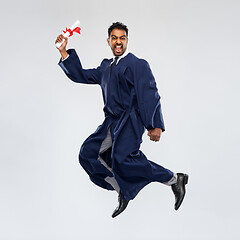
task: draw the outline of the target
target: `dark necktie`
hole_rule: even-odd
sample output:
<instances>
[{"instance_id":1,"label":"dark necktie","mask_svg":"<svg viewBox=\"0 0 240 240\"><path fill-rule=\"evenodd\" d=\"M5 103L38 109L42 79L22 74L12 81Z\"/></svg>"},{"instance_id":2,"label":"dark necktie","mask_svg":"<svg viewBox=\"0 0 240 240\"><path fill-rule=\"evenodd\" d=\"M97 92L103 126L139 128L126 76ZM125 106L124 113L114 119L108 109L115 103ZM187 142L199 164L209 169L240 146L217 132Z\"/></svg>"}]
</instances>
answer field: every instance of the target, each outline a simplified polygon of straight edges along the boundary
<instances>
[{"instance_id":1,"label":"dark necktie","mask_svg":"<svg viewBox=\"0 0 240 240\"><path fill-rule=\"evenodd\" d=\"M116 66L118 58L120 57L118 56L116 56L113 63L111 64L111 68L115 66Z\"/></svg>"}]
</instances>

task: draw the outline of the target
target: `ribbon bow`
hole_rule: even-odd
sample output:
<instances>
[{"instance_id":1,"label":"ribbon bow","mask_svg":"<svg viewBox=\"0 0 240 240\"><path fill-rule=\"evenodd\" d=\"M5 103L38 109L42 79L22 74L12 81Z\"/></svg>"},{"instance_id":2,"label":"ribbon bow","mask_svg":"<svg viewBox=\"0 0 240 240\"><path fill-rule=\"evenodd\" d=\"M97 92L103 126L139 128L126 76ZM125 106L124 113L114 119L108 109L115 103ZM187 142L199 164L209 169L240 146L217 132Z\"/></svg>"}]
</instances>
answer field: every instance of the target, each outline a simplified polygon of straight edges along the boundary
<instances>
[{"instance_id":1,"label":"ribbon bow","mask_svg":"<svg viewBox=\"0 0 240 240\"><path fill-rule=\"evenodd\" d=\"M73 32L75 32L79 34L80 34L80 32L81 28L79 27L74 28L73 30L66 28L66 31L63 30L64 34L65 33L69 32L69 36L70 38L73 34Z\"/></svg>"}]
</instances>

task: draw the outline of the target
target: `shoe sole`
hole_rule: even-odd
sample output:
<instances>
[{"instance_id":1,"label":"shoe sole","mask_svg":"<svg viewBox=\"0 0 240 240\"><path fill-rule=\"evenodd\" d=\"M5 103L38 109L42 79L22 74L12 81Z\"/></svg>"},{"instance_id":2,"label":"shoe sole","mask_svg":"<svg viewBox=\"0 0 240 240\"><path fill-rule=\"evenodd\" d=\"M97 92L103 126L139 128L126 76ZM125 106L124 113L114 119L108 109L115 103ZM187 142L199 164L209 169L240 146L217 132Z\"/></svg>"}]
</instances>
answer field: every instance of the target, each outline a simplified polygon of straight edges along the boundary
<instances>
[{"instance_id":1,"label":"shoe sole","mask_svg":"<svg viewBox=\"0 0 240 240\"><path fill-rule=\"evenodd\" d=\"M114 218L122 213L127 207L129 203L129 200L126 205L123 209L120 210L122 211L116 210L114 211L112 215L112 218Z\"/></svg>"},{"instance_id":2,"label":"shoe sole","mask_svg":"<svg viewBox=\"0 0 240 240\"><path fill-rule=\"evenodd\" d=\"M185 185L189 183L188 182L189 177L186 173L184 176L184 183Z\"/></svg>"}]
</instances>

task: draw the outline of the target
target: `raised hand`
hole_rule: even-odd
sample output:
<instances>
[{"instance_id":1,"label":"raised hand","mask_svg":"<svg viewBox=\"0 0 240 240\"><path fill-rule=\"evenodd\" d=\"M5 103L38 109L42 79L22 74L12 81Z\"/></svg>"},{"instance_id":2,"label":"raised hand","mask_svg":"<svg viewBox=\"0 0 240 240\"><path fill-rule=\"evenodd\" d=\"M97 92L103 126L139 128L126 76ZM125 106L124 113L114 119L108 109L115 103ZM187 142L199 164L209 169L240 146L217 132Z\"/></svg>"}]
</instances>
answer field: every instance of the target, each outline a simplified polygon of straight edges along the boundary
<instances>
[{"instance_id":1,"label":"raised hand","mask_svg":"<svg viewBox=\"0 0 240 240\"><path fill-rule=\"evenodd\" d=\"M62 34L58 36L55 42L55 44L59 42L60 44L64 39L64 41L60 47L58 49L60 53L61 54L63 59L65 59L68 55L67 50L66 52L66 47L68 42L68 38L63 36Z\"/></svg>"}]
</instances>

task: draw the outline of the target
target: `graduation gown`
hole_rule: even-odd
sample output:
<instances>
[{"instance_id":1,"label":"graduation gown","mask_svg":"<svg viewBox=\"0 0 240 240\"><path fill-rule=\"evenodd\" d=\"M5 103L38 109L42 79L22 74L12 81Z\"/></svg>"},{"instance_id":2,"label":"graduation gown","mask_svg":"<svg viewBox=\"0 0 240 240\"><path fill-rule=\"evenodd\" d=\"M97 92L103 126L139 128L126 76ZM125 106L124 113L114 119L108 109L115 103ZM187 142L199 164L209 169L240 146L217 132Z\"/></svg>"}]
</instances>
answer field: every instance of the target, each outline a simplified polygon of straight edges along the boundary
<instances>
[{"instance_id":1,"label":"graduation gown","mask_svg":"<svg viewBox=\"0 0 240 240\"><path fill-rule=\"evenodd\" d=\"M117 183L124 198L128 200L133 199L144 186L154 181L164 183L169 181L173 176L173 172L147 159L143 152L139 150L143 134L146 129L160 128L165 131L164 123L161 110L160 98L154 78L148 63L144 60L138 58L131 53L120 59L117 65L113 67L110 66L113 59L104 59L101 63L99 67L92 69L83 69L77 53L74 49L68 49L69 57L63 61L60 60L59 65L70 79L76 83L93 84L100 84L103 97L105 118L102 124L85 140L80 149L79 158L80 163L89 176L92 182L101 187L110 190L114 190L113 185L106 179L114 179ZM107 134L109 128L112 139L112 146L100 155L108 167L99 160L99 152L102 143Z\"/></svg>"}]
</instances>

